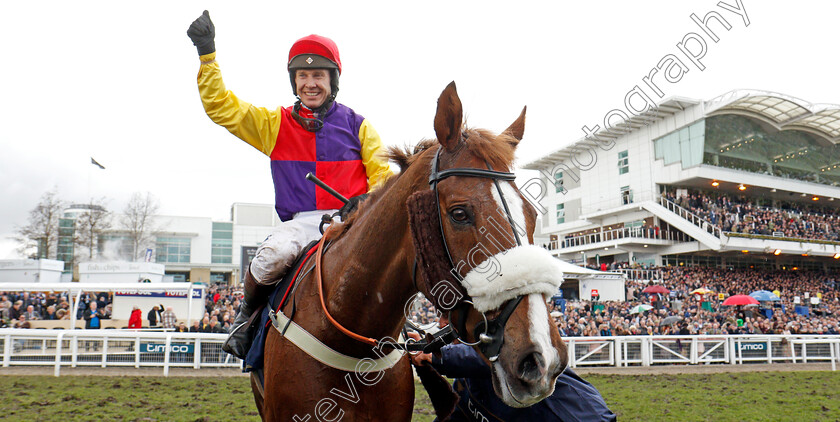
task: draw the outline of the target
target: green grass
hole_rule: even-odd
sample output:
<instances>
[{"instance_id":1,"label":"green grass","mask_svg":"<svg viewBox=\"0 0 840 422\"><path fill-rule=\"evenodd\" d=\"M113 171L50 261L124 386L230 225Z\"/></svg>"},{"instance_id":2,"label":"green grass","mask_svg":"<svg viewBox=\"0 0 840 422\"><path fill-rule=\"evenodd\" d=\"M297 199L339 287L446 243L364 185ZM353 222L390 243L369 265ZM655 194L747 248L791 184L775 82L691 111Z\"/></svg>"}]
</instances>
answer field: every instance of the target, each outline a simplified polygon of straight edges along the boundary
<instances>
[{"instance_id":1,"label":"green grass","mask_svg":"<svg viewBox=\"0 0 840 422\"><path fill-rule=\"evenodd\" d=\"M598 388L608 405L618 416L618 420L677 421L830 421L840 420L840 375L836 372L749 372L735 373L676 375L589 375L584 377Z\"/></svg>"},{"instance_id":2,"label":"green grass","mask_svg":"<svg viewBox=\"0 0 840 422\"><path fill-rule=\"evenodd\" d=\"M686 375L589 375L585 377L599 389L612 410L618 414L619 420L678 421L829 421L840 420L840 374L829 372L754 372L749 373ZM160 377L0 376L1 419L28 421L88 421L93 420L158 421L259 421L246 377L212 378ZM428 399L419 384L414 420L426 422L434 419Z\"/></svg>"}]
</instances>

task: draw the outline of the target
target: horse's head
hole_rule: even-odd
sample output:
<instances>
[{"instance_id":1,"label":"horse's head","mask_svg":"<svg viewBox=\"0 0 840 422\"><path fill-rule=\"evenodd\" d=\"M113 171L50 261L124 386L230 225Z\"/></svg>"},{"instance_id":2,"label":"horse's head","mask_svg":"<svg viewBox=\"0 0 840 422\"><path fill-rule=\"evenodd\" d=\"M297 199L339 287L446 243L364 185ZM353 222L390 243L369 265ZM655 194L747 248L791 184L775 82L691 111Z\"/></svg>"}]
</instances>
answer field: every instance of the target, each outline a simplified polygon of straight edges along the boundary
<instances>
[{"instance_id":1,"label":"horse's head","mask_svg":"<svg viewBox=\"0 0 840 422\"><path fill-rule=\"evenodd\" d=\"M413 231L423 278L421 289L442 311L450 310L450 322L463 342L475 345L491 367L496 394L508 405L514 407L530 406L553 393L556 379L568 364L566 348L548 313L545 297L554 293L562 280L562 273L555 258L541 248L532 245L537 213L517 189L511 171L514 152L524 133L525 109L508 129L498 135L462 127L462 107L452 82L440 95L434 125L439 147L433 147L424 153L431 156L430 190L415 194L409 201Z\"/></svg>"}]
</instances>

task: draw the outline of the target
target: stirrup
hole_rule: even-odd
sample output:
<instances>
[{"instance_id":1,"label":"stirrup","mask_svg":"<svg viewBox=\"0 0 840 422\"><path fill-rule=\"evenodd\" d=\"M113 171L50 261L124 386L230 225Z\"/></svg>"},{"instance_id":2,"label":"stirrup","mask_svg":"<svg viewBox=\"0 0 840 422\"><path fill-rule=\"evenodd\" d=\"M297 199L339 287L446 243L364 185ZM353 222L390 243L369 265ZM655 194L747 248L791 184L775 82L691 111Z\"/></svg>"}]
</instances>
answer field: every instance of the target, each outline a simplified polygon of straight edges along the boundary
<instances>
[{"instance_id":1,"label":"stirrup","mask_svg":"<svg viewBox=\"0 0 840 422\"><path fill-rule=\"evenodd\" d=\"M234 356L242 360L244 360L250 348L251 340L247 329L250 321L246 321L232 329L222 346L223 351ZM234 343L239 345L238 350L236 350Z\"/></svg>"}]
</instances>

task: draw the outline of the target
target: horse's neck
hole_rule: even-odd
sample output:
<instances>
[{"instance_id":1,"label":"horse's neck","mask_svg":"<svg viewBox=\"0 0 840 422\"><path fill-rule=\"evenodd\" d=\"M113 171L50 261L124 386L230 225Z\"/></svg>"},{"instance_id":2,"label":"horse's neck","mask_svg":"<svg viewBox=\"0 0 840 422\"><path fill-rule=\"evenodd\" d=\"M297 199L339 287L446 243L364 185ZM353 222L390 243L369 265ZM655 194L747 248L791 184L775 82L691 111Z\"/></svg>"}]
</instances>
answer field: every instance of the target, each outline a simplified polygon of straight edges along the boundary
<instances>
[{"instance_id":1,"label":"horse's neck","mask_svg":"<svg viewBox=\"0 0 840 422\"><path fill-rule=\"evenodd\" d=\"M334 317L348 328L360 334L377 339L398 334L403 323L405 303L416 291L411 275L414 261L413 247L408 226L408 216L405 203L410 190L400 186L394 186L368 208L363 215L359 215L353 225L331 248L324 262L324 273L334 277L325 288L329 307Z\"/></svg>"}]
</instances>

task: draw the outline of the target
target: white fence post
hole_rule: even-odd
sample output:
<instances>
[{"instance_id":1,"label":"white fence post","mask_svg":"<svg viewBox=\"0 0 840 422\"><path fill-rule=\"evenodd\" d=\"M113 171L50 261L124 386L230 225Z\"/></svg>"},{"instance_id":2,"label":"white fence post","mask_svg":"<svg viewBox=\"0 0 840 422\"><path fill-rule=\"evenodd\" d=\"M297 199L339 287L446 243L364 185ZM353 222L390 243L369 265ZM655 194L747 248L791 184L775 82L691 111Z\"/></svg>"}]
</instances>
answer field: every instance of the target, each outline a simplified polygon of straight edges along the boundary
<instances>
[{"instance_id":1,"label":"white fence post","mask_svg":"<svg viewBox=\"0 0 840 422\"><path fill-rule=\"evenodd\" d=\"M106 337L103 338L102 356L101 367L105 368L107 363L108 340L108 339L107 335Z\"/></svg>"},{"instance_id":2,"label":"white fence post","mask_svg":"<svg viewBox=\"0 0 840 422\"><path fill-rule=\"evenodd\" d=\"M623 351L622 344L624 343L620 337L614 337L612 342L614 355L614 367L621 367L624 360L622 357L622 349Z\"/></svg>"},{"instance_id":3,"label":"white fence post","mask_svg":"<svg viewBox=\"0 0 840 422\"><path fill-rule=\"evenodd\" d=\"M728 338L727 339L727 346L730 350L730 363L731 365L735 365L738 363L737 360L738 353L736 353L736 339L731 337L730 337Z\"/></svg>"},{"instance_id":4,"label":"white fence post","mask_svg":"<svg viewBox=\"0 0 840 422\"><path fill-rule=\"evenodd\" d=\"M171 339L172 335L167 333L165 341L164 358L164 362L163 375L168 378L170 358Z\"/></svg>"},{"instance_id":5,"label":"white fence post","mask_svg":"<svg viewBox=\"0 0 840 422\"><path fill-rule=\"evenodd\" d=\"M141 345L139 333L138 331L138 337L136 337L135 342L135 368L140 368L140 349Z\"/></svg>"},{"instance_id":6,"label":"white fence post","mask_svg":"<svg viewBox=\"0 0 840 422\"><path fill-rule=\"evenodd\" d=\"M198 370L201 366L201 339L196 337L195 341L194 354L194 368Z\"/></svg>"},{"instance_id":7,"label":"white fence post","mask_svg":"<svg viewBox=\"0 0 840 422\"><path fill-rule=\"evenodd\" d=\"M697 364L698 358L698 339L695 335L691 340L690 349L690 364L693 364L691 365Z\"/></svg>"},{"instance_id":8,"label":"white fence post","mask_svg":"<svg viewBox=\"0 0 840 422\"><path fill-rule=\"evenodd\" d=\"M59 378L60 374L61 361L62 353L62 345L64 333L62 332L58 334L56 342L55 366L54 371L54 376Z\"/></svg>"},{"instance_id":9,"label":"white fence post","mask_svg":"<svg viewBox=\"0 0 840 422\"><path fill-rule=\"evenodd\" d=\"M12 345L12 338L11 334L7 334L4 341L4 350L3 367L9 367L11 356L13 346Z\"/></svg>"},{"instance_id":10,"label":"white fence post","mask_svg":"<svg viewBox=\"0 0 840 422\"><path fill-rule=\"evenodd\" d=\"M72 335L71 346L71 367L75 368L77 366L78 356L78 336L75 334L79 332L74 330Z\"/></svg>"}]
</instances>

